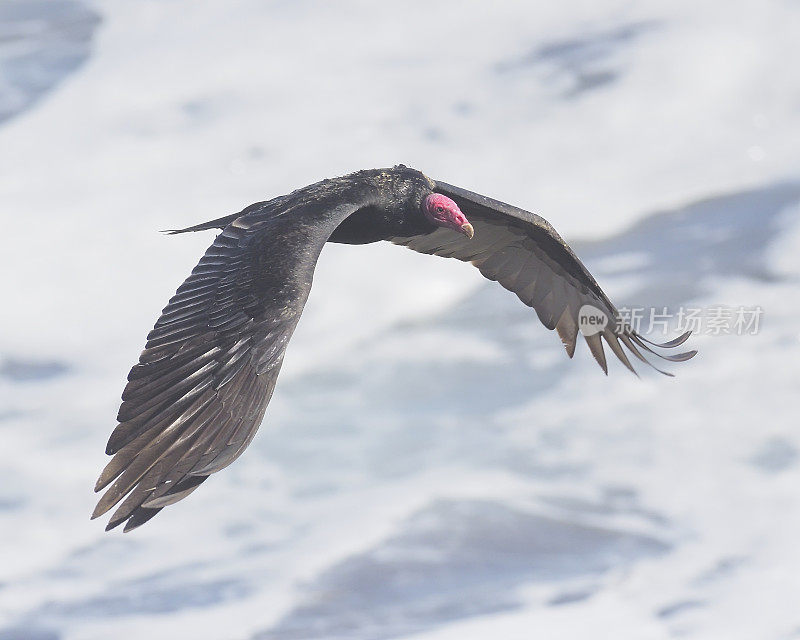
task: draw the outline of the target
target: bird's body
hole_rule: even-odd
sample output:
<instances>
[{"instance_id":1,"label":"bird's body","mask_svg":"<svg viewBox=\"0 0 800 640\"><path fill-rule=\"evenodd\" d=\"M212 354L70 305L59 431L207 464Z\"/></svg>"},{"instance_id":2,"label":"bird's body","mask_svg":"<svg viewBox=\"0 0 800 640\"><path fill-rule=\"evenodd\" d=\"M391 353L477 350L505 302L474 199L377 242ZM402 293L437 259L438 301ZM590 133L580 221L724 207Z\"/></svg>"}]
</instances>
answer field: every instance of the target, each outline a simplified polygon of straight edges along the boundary
<instances>
[{"instance_id":1,"label":"bird's body","mask_svg":"<svg viewBox=\"0 0 800 640\"><path fill-rule=\"evenodd\" d=\"M188 495L211 474L225 467L242 453L258 429L275 386L287 344L297 324L310 291L317 259L326 242L361 244L387 240L416 250L473 263L487 278L497 281L534 309L547 329L557 329L571 358L578 335L578 312L588 304L612 320L600 332L584 336L594 356L606 371L601 336L619 359L632 370L623 346L644 362L641 349L653 352L631 328L618 321L617 311L575 254L544 219L523 210L426 177L423 173L400 165L391 169L368 170L322 181L268 201L257 203L238 213L179 231L219 228L221 232L162 313L128 379L118 417L119 423L108 442L107 453L114 456L99 478L96 491L108 487L92 517L100 516L121 501L107 528L126 522L126 531L144 523L164 507ZM663 358L681 361L695 354L690 352ZM683 336L663 346L672 348L687 339Z\"/></svg>"}]
</instances>

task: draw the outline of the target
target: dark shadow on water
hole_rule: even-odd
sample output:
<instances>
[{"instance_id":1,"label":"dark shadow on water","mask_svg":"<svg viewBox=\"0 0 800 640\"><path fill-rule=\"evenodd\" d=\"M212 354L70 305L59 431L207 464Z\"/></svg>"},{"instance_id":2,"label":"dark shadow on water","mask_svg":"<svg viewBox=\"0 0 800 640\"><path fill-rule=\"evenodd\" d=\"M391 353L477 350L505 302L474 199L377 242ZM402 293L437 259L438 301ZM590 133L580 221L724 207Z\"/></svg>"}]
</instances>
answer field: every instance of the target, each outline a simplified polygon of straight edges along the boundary
<instances>
[{"instance_id":1,"label":"dark shadow on water","mask_svg":"<svg viewBox=\"0 0 800 640\"><path fill-rule=\"evenodd\" d=\"M201 563L188 563L138 578L109 583L103 592L73 599L67 598L46 602L17 620L14 629L28 629L47 622L48 627L62 629L77 620L119 618L117 617L162 615L222 605L227 602L242 600L252 595L253 587L248 581L229 577L210 579L206 574L208 567ZM138 548L133 540L104 538L102 542L78 549L69 556L57 567L46 572L49 579L64 581L84 575L87 567L105 567L118 562L120 557L134 558ZM4 637L0 630L0 640Z\"/></svg>"},{"instance_id":2,"label":"dark shadow on water","mask_svg":"<svg viewBox=\"0 0 800 640\"><path fill-rule=\"evenodd\" d=\"M659 618L666 619L673 618L687 612L700 608L704 606L704 602L697 600L682 600L666 605L657 611L657 615Z\"/></svg>"},{"instance_id":3,"label":"dark shadow on water","mask_svg":"<svg viewBox=\"0 0 800 640\"><path fill-rule=\"evenodd\" d=\"M765 441L756 453L751 457L750 462L753 466L765 473L772 474L776 474L787 470L795 466L800 455L797 449L792 442L784 438L778 437L772 437Z\"/></svg>"},{"instance_id":4,"label":"dark shadow on water","mask_svg":"<svg viewBox=\"0 0 800 640\"><path fill-rule=\"evenodd\" d=\"M158 584L146 579L131 582L115 587L112 594L91 598L83 601L52 603L41 608L39 615L47 619L72 618L104 618L142 614L167 614L194 608L202 608L244 598L252 593L250 587L235 580L219 580L207 582L194 581L190 583L181 583L174 580L165 580Z\"/></svg>"},{"instance_id":5,"label":"dark shadow on water","mask_svg":"<svg viewBox=\"0 0 800 640\"><path fill-rule=\"evenodd\" d=\"M76 0L3 0L0 4L0 123L23 111L55 87L84 63L90 54L92 38L101 20L99 15L83 3Z\"/></svg>"},{"instance_id":6,"label":"dark shadow on water","mask_svg":"<svg viewBox=\"0 0 800 640\"><path fill-rule=\"evenodd\" d=\"M9 627L4 629L0 629L0 640L59 640L62 636L55 631L42 628L33 625L22 627Z\"/></svg>"},{"instance_id":7,"label":"dark shadow on water","mask_svg":"<svg viewBox=\"0 0 800 640\"><path fill-rule=\"evenodd\" d=\"M789 207L800 202L800 183L780 183L761 188L707 199L676 210L657 213L644 219L626 231L610 239L589 243L578 243L579 252L590 267L593 262L625 254L642 254L646 259L645 263L607 275L630 275L641 278L643 285L627 303L675 305L708 292L710 278L742 277L768 282L777 279L766 261L766 252L782 230L781 214ZM601 278L604 270L597 269Z\"/></svg>"},{"instance_id":8,"label":"dark shadow on water","mask_svg":"<svg viewBox=\"0 0 800 640\"><path fill-rule=\"evenodd\" d=\"M627 24L601 31L592 31L571 37L546 42L534 48L529 52L518 57L501 61L494 66L497 73L505 75L524 74L529 71L534 71L541 75L546 84L558 87L563 98L572 99L614 83L623 74L623 66L617 56L647 34L656 30L660 26L657 22L648 21Z\"/></svg>"},{"instance_id":9,"label":"dark shadow on water","mask_svg":"<svg viewBox=\"0 0 800 640\"><path fill-rule=\"evenodd\" d=\"M397 534L374 548L331 567L306 589L306 602L289 613L271 629L255 636L257 640L283 640L347 638L353 640L395 637L425 630L453 620L519 607L516 589L527 583L597 577L614 567L624 566L642 558L666 553L669 547L655 538L561 520L486 501L440 501L414 514ZM591 591L583 591L572 600L590 598Z\"/></svg>"},{"instance_id":10,"label":"dark shadow on water","mask_svg":"<svg viewBox=\"0 0 800 640\"><path fill-rule=\"evenodd\" d=\"M63 362L54 360L37 360L13 358L8 357L0 361L0 378L5 378L13 382L34 382L43 381L62 376L70 371L70 366Z\"/></svg>"}]
</instances>

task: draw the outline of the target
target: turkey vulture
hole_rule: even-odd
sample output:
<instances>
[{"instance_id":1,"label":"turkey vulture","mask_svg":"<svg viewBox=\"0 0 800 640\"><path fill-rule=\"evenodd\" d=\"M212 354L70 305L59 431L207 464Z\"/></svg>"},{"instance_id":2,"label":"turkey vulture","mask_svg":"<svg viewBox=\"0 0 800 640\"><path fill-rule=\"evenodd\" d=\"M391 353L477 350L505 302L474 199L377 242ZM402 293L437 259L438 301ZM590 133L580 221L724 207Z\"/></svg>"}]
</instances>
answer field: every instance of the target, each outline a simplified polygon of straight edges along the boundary
<instances>
[{"instance_id":1,"label":"turkey vulture","mask_svg":"<svg viewBox=\"0 0 800 640\"><path fill-rule=\"evenodd\" d=\"M95 491L107 488L91 517L98 517L122 501L111 517L106 530L126 521L125 532L141 525L165 507L185 498L212 474L226 467L244 451L259 427L276 384L284 353L310 292L315 265L325 242L362 244L385 240L422 252L473 263L486 278L499 282L534 310L547 329L556 329L571 358L579 330L579 312L587 304L611 320L595 332L582 330L591 352L607 374L607 367L601 338L628 369L633 370L625 350L649 365L642 352L656 353L647 344L670 349L684 343L689 333L659 346L648 342L618 318L619 313L578 258L547 221L534 214L428 177L400 164L392 169L363 170L343 177L324 180L222 218L170 233L223 229L162 312L128 378L117 419L119 423L111 435L105 453L114 456L99 476ZM668 360L683 361L695 355L692 351L675 355L656 354Z\"/></svg>"}]
</instances>

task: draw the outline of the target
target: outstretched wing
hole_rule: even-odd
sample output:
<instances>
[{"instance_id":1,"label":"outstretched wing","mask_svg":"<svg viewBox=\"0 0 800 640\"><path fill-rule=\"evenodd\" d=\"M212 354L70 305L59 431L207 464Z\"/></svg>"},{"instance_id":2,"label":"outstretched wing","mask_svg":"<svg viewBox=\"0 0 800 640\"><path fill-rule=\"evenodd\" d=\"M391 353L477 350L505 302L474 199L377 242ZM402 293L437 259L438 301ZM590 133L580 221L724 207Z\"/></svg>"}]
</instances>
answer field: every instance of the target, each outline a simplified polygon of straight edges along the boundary
<instances>
[{"instance_id":1,"label":"outstretched wing","mask_svg":"<svg viewBox=\"0 0 800 640\"><path fill-rule=\"evenodd\" d=\"M163 311L148 339L139 361L130 371L118 417L119 424L110 437L106 452L114 456L100 476L95 491L107 488L91 517L100 516L122 501L108 523L107 530L127 520L126 531L143 524L166 506L180 500L197 488L209 475L227 466L243 452L259 427L276 383L285 349L297 323L310 290L314 268L322 247L336 225L359 207L345 204L330 210L268 211L270 203L248 209L224 228Z\"/></svg>"},{"instance_id":2,"label":"outstretched wing","mask_svg":"<svg viewBox=\"0 0 800 640\"><path fill-rule=\"evenodd\" d=\"M550 224L541 217L518 208L439 181L434 190L451 198L457 203L474 228L474 236L471 240L442 228L425 235L391 238L393 242L423 253L455 258L475 265L486 278L497 282L517 295L525 304L534 308L541 322L549 329L556 329L570 357L574 354L579 328L579 312L584 305L590 305L604 314L609 321L601 332L584 336L593 355L607 374L607 365L602 343L603 339L626 367L635 373L623 346L641 361L653 366L644 356L642 350L671 361L684 361L695 355L695 351L671 355L655 352L649 345L665 348L677 347L688 338L689 332L669 342L660 345L649 342L622 321L617 310L582 263Z\"/></svg>"}]
</instances>

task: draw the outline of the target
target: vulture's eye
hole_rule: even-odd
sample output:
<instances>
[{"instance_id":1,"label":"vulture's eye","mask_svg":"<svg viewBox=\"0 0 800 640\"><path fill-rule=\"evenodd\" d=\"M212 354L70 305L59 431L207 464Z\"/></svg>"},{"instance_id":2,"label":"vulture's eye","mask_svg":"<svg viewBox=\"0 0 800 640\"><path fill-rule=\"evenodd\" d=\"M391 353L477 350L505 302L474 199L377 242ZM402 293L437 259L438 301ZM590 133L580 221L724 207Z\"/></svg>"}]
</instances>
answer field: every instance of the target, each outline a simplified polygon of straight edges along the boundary
<instances>
[{"instance_id":1,"label":"vulture's eye","mask_svg":"<svg viewBox=\"0 0 800 640\"><path fill-rule=\"evenodd\" d=\"M444 208L441 206L437 206L436 208L437 212L441 212L440 213L444 211Z\"/></svg>"}]
</instances>

